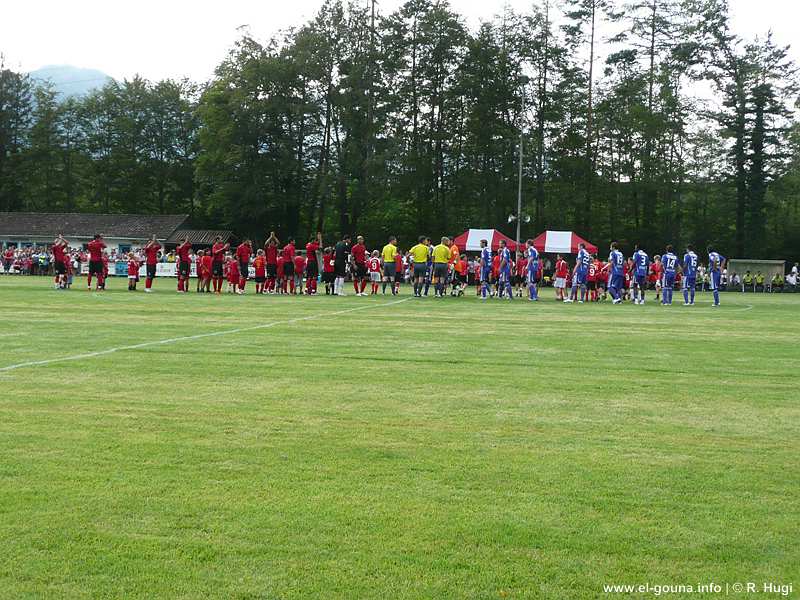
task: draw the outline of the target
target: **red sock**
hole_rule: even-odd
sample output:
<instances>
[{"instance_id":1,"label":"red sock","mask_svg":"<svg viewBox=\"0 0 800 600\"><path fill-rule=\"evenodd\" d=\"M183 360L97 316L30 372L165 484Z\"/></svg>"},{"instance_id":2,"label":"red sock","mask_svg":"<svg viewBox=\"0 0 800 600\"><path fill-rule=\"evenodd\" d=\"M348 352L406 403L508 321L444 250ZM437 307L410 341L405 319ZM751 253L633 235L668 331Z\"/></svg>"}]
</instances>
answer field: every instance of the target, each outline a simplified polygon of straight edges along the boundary
<instances>
[{"instance_id":1,"label":"red sock","mask_svg":"<svg viewBox=\"0 0 800 600\"><path fill-rule=\"evenodd\" d=\"M88 276L88 287L91 287L92 281L92 276L90 273Z\"/></svg>"},{"instance_id":2,"label":"red sock","mask_svg":"<svg viewBox=\"0 0 800 600\"><path fill-rule=\"evenodd\" d=\"M244 291L245 289L247 279L243 277L241 279L240 277L239 287L241 291Z\"/></svg>"},{"instance_id":3,"label":"red sock","mask_svg":"<svg viewBox=\"0 0 800 600\"><path fill-rule=\"evenodd\" d=\"M364 293L366 286L366 280L362 280L361 283L361 290L360 288L361 293Z\"/></svg>"},{"instance_id":4,"label":"red sock","mask_svg":"<svg viewBox=\"0 0 800 600\"><path fill-rule=\"evenodd\" d=\"M146 282L145 283L146 289L151 289L152 283L152 279L148 278L146 278Z\"/></svg>"},{"instance_id":5,"label":"red sock","mask_svg":"<svg viewBox=\"0 0 800 600\"><path fill-rule=\"evenodd\" d=\"M98 275L97 280L97 287L98 289L103 288L104 284L104 279L102 275Z\"/></svg>"},{"instance_id":6,"label":"red sock","mask_svg":"<svg viewBox=\"0 0 800 600\"><path fill-rule=\"evenodd\" d=\"M353 281L353 285L355 293L359 293L359 285L358 280L354 279Z\"/></svg>"},{"instance_id":7,"label":"red sock","mask_svg":"<svg viewBox=\"0 0 800 600\"><path fill-rule=\"evenodd\" d=\"M294 294L295 292L295 282L293 277L292 279L289 283L289 289L291 294Z\"/></svg>"}]
</instances>

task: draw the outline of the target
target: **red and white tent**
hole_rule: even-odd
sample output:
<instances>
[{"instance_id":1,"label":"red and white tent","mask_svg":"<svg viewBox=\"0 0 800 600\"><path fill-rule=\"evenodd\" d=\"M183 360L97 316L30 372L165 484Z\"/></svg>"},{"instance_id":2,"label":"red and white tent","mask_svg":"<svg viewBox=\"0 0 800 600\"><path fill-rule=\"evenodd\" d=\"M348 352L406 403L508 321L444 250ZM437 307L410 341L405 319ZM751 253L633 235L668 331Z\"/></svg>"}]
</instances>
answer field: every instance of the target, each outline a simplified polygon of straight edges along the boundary
<instances>
[{"instance_id":1,"label":"red and white tent","mask_svg":"<svg viewBox=\"0 0 800 600\"><path fill-rule=\"evenodd\" d=\"M470 229L455 238L454 242L461 251L480 251L480 241L484 239L488 241L490 246L493 251L498 251L500 240L505 240L510 251L516 250L516 242L495 229Z\"/></svg>"},{"instance_id":2,"label":"red and white tent","mask_svg":"<svg viewBox=\"0 0 800 600\"><path fill-rule=\"evenodd\" d=\"M545 231L534 239L534 246L537 251L547 253L576 254L580 243L584 243L587 251L593 254L599 250L596 246L585 240L572 231Z\"/></svg>"}]
</instances>

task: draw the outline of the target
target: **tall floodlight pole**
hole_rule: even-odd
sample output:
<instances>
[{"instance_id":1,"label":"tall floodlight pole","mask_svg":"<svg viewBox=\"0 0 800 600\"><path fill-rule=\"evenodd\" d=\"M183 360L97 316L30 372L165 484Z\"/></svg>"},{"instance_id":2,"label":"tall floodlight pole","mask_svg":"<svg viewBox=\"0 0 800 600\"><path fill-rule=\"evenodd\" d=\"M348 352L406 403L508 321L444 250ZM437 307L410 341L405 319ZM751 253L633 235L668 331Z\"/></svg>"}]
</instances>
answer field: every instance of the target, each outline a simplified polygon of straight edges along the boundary
<instances>
[{"instance_id":1,"label":"tall floodlight pole","mask_svg":"<svg viewBox=\"0 0 800 600\"><path fill-rule=\"evenodd\" d=\"M517 248L519 247L521 231L522 209L522 184L523 162L523 129L525 105L525 88L523 82L522 93L522 109L520 121L520 127L519 146L518 159L519 163L518 168L518 199L516 225L516 238Z\"/></svg>"}]
</instances>

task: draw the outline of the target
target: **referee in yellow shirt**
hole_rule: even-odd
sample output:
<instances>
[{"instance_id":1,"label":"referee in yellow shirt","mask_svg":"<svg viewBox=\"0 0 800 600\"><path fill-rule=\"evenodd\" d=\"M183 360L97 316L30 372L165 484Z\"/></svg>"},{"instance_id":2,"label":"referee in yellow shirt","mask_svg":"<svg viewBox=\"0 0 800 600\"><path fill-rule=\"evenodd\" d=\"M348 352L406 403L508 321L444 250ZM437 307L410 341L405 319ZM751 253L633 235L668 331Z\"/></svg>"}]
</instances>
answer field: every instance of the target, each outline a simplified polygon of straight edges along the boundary
<instances>
[{"instance_id":1,"label":"referee in yellow shirt","mask_svg":"<svg viewBox=\"0 0 800 600\"><path fill-rule=\"evenodd\" d=\"M429 251L427 236L419 236L419 243L411 248L409 252L413 261L414 297L422 297L422 291L427 273L427 263Z\"/></svg>"},{"instance_id":2,"label":"referee in yellow shirt","mask_svg":"<svg viewBox=\"0 0 800 600\"><path fill-rule=\"evenodd\" d=\"M449 241L449 237L441 237L441 243L433 248L432 258L433 260L433 277L435 288L435 297L442 298L446 290L446 283L449 267L451 254Z\"/></svg>"},{"instance_id":3,"label":"referee in yellow shirt","mask_svg":"<svg viewBox=\"0 0 800 600\"><path fill-rule=\"evenodd\" d=\"M398 251L396 245L397 240L395 236L390 236L388 242L383 248L381 252L381 257L383 268L383 274L382 293L385 294L387 283L391 284L394 280L396 269L395 260ZM396 290L392 284L392 294L396 296Z\"/></svg>"}]
</instances>

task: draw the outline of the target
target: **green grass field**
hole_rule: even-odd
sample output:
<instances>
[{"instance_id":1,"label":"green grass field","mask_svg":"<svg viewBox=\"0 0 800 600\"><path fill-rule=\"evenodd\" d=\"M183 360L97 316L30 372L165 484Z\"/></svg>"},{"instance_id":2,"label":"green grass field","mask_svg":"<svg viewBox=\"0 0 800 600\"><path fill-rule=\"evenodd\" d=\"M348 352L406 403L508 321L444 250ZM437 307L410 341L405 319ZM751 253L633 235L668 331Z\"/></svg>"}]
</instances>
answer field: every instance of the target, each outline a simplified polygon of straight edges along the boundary
<instances>
[{"instance_id":1,"label":"green grass field","mask_svg":"<svg viewBox=\"0 0 800 600\"><path fill-rule=\"evenodd\" d=\"M564 598L631 597L604 593L603 584L793 583L795 598L800 587L800 410L798 389L800 295L723 294L721 308L712 310L708 293L694 307L558 305L548 289L539 305L458 299L368 298L307 298L176 295L173 280L157 280L157 294L128 293L124 279L113 279L107 293L55 292L44 278L0 277L0 367L84 355L80 358L0 371L0 598ZM677 594L668 597L717 598L719 594Z\"/></svg>"}]
</instances>

